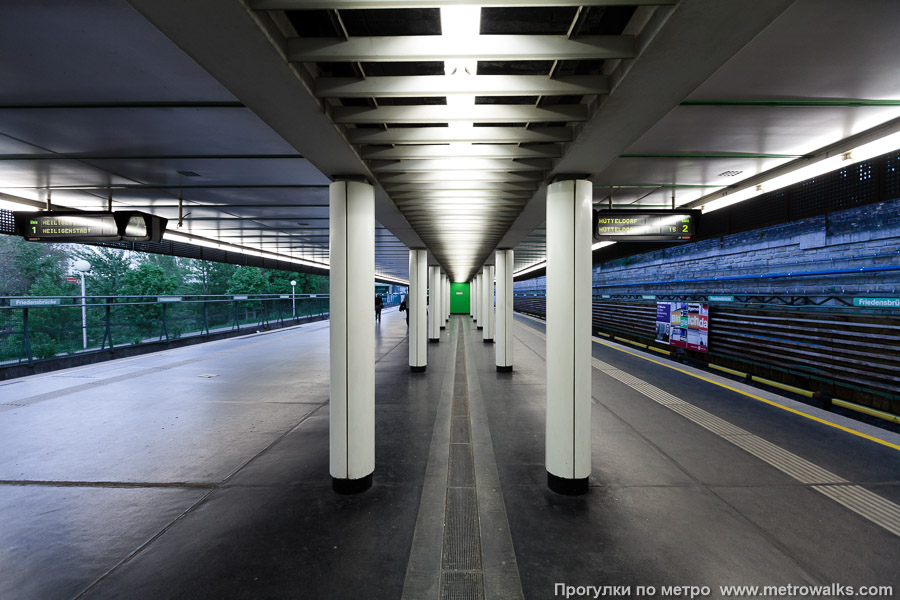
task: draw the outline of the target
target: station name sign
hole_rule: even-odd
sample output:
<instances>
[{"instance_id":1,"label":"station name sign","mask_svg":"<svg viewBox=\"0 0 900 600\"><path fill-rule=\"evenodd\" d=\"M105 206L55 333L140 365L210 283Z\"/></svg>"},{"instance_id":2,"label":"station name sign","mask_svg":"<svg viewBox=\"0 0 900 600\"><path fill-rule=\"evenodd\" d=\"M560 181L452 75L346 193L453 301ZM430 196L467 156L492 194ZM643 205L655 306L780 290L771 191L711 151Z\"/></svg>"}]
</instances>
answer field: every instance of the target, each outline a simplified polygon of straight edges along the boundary
<instances>
[{"instance_id":1,"label":"station name sign","mask_svg":"<svg viewBox=\"0 0 900 600\"><path fill-rule=\"evenodd\" d=\"M681 210L594 210L594 229L593 236L595 241L645 241L649 242L672 241L691 241L697 234L697 222L701 211Z\"/></svg>"},{"instance_id":2,"label":"station name sign","mask_svg":"<svg viewBox=\"0 0 900 600\"><path fill-rule=\"evenodd\" d=\"M29 241L56 242L111 242L115 241L138 242L147 241L160 242L166 229L167 219L139 211L120 211L116 212L102 211L44 211L40 212L14 212L17 233Z\"/></svg>"}]
</instances>

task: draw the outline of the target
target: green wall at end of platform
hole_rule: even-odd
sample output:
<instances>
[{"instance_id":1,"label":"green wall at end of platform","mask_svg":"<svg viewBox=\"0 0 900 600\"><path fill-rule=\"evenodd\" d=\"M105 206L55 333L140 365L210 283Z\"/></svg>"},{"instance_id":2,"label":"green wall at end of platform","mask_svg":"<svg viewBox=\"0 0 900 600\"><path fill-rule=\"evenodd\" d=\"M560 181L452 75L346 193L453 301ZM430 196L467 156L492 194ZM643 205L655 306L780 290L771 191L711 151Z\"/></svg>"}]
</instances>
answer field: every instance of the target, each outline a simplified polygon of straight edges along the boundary
<instances>
[{"instance_id":1,"label":"green wall at end of platform","mask_svg":"<svg viewBox=\"0 0 900 600\"><path fill-rule=\"evenodd\" d=\"M470 285L467 283L451 283L451 291L450 312L454 314L469 314L470 308Z\"/></svg>"}]
</instances>

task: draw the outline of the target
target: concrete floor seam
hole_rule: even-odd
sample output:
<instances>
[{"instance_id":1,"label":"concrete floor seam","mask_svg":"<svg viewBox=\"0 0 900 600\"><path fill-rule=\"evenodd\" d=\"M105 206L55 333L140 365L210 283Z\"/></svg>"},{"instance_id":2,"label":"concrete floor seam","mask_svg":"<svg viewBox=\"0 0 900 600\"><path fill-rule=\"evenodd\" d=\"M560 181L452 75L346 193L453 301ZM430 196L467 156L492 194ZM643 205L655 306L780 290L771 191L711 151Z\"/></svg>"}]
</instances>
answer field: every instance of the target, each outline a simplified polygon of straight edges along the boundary
<instances>
[{"instance_id":1,"label":"concrete floor seam","mask_svg":"<svg viewBox=\"0 0 900 600\"><path fill-rule=\"evenodd\" d=\"M200 489L215 489L219 487L219 483L193 482L124 482L102 481L60 481L38 480L0 480L0 486L31 486L64 487L111 488L177 488Z\"/></svg>"},{"instance_id":2,"label":"concrete floor seam","mask_svg":"<svg viewBox=\"0 0 900 600\"><path fill-rule=\"evenodd\" d=\"M223 486L233 477L243 469L265 454L273 447L294 431L324 406L328 404L326 400L315 409L306 414L295 424L260 451L230 473L220 482L216 488L210 490L149 539L135 549L77 595L73 600L80 600L84 598L123 566L141 554L168 531L205 503L211 495Z\"/></svg>"}]
</instances>

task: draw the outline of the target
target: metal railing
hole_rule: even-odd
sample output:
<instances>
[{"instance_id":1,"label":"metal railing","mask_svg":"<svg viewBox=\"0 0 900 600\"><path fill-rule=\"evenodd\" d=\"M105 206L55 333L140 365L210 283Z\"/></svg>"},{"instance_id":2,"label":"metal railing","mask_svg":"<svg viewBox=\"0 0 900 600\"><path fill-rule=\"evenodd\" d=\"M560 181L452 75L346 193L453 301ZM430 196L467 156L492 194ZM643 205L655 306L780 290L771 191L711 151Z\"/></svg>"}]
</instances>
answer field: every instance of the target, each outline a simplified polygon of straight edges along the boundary
<instances>
[{"instance_id":1,"label":"metal railing","mask_svg":"<svg viewBox=\"0 0 900 600\"><path fill-rule=\"evenodd\" d=\"M0 297L0 365L25 363L130 345L163 342L193 336L207 336L217 333L289 325L295 321L329 314L329 295L302 294L237 294L212 296L184 295L151 296L31 297Z\"/></svg>"}]
</instances>

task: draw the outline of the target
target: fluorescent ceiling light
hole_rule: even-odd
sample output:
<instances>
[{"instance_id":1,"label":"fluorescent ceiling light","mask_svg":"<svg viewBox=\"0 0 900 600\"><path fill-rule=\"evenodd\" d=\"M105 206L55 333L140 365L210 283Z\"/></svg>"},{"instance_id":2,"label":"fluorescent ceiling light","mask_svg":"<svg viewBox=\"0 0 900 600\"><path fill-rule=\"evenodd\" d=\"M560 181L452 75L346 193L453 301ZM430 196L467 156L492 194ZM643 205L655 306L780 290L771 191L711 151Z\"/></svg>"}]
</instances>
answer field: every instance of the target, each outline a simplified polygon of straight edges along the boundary
<instances>
[{"instance_id":1,"label":"fluorescent ceiling light","mask_svg":"<svg viewBox=\"0 0 900 600\"><path fill-rule=\"evenodd\" d=\"M480 35L480 22L481 8L477 6L463 6L445 6L440 8L442 33L442 37L449 38L461 46ZM463 77L476 75L477 69L477 61L473 60L444 58L445 75ZM464 111L475 104L475 95L469 94L453 94L446 97L446 104L449 112ZM447 127L458 129L474 129L474 122L450 120ZM452 149L460 149L471 147L471 143L450 143Z\"/></svg>"},{"instance_id":2,"label":"fluorescent ceiling light","mask_svg":"<svg viewBox=\"0 0 900 600\"><path fill-rule=\"evenodd\" d=\"M35 210L35 207L16 202L12 202L4 199L0 199L0 209L4 209L10 211L14 211Z\"/></svg>"},{"instance_id":3,"label":"fluorescent ceiling light","mask_svg":"<svg viewBox=\"0 0 900 600\"><path fill-rule=\"evenodd\" d=\"M3 209L13 211L32 211L46 208L46 203L16 196L0 192L0 209Z\"/></svg>"},{"instance_id":4,"label":"fluorescent ceiling light","mask_svg":"<svg viewBox=\"0 0 900 600\"><path fill-rule=\"evenodd\" d=\"M533 272L546 267L547 265L546 260L544 260L513 273L514 277ZM593 244L591 247L591 251L615 244L617 242L611 241L602 241Z\"/></svg>"},{"instance_id":5,"label":"fluorescent ceiling light","mask_svg":"<svg viewBox=\"0 0 900 600\"><path fill-rule=\"evenodd\" d=\"M800 182L862 162L895 150L900 149L900 132L893 132L878 139L860 145L849 150L822 156L819 160L786 173L732 192L725 191L721 197L710 200L703 205L703 214L708 213L766 193L778 190Z\"/></svg>"},{"instance_id":6,"label":"fluorescent ceiling light","mask_svg":"<svg viewBox=\"0 0 900 600\"><path fill-rule=\"evenodd\" d=\"M181 233L174 231L167 231L164 235L164 240L175 241L205 247L224 250L236 253L263 258L270 258L292 263L329 270L329 265L325 263L321 263L291 256L272 252L259 250L238 245Z\"/></svg>"},{"instance_id":7,"label":"fluorescent ceiling light","mask_svg":"<svg viewBox=\"0 0 900 600\"><path fill-rule=\"evenodd\" d=\"M384 279L399 285L409 286L409 281L397 278L392 276L376 273L376 278Z\"/></svg>"},{"instance_id":8,"label":"fluorescent ceiling light","mask_svg":"<svg viewBox=\"0 0 900 600\"><path fill-rule=\"evenodd\" d=\"M513 273L514 277L536 271L546 267L546 261L542 261L540 262Z\"/></svg>"}]
</instances>

